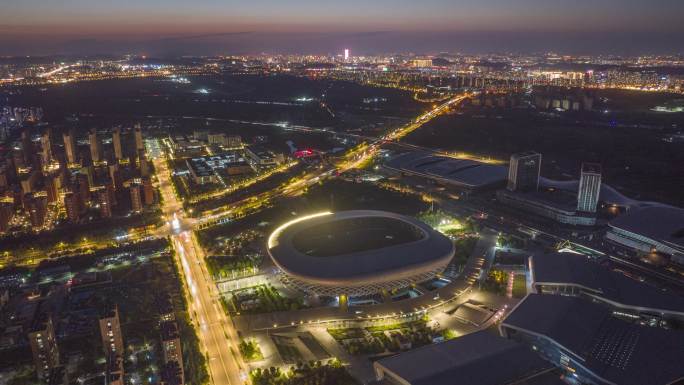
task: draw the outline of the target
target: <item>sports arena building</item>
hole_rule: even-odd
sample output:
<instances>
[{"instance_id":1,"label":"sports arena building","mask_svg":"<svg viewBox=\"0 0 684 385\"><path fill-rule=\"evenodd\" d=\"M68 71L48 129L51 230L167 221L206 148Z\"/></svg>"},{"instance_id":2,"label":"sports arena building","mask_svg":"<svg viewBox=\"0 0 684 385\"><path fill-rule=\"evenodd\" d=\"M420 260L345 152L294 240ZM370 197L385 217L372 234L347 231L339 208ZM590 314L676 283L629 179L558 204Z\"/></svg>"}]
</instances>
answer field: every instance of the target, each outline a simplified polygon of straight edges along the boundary
<instances>
[{"instance_id":1,"label":"sports arena building","mask_svg":"<svg viewBox=\"0 0 684 385\"><path fill-rule=\"evenodd\" d=\"M605 237L609 244L617 246L637 255L658 252L669 256L674 262L684 266L684 209L670 206L652 206L633 209L627 213L618 217L609 223L610 228Z\"/></svg>"},{"instance_id":2,"label":"sports arena building","mask_svg":"<svg viewBox=\"0 0 684 385\"><path fill-rule=\"evenodd\" d=\"M422 152L410 152L396 156L384 165L385 169L397 173L416 176L432 180L445 186L449 186L467 193L495 187L501 187L505 184L507 171L505 167L488 164L468 159L461 159L435 155Z\"/></svg>"},{"instance_id":3,"label":"sports arena building","mask_svg":"<svg viewBox=\"0 0 684 385\"><path fill-rule=\"evenodd\" d=\"M268 242L268 254L284 274L289 283L304 291L326 296L356 296L369 295L400 288L432 278L446 268L455 253L453 242L427 225L413 218L393 213L367 210L357 210L335 213L326 212L301 217L280 226L270 236Z\"/></svg>"}]
</instances>

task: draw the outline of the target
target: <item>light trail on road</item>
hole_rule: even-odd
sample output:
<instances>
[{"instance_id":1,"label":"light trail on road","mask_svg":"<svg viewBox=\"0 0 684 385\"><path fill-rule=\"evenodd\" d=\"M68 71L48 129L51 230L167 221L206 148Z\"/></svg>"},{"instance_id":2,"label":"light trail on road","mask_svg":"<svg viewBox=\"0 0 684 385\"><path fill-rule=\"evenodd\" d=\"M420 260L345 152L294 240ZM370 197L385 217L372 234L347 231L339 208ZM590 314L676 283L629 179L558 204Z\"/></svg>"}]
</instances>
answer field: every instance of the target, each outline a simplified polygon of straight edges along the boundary
<instances>
[{"instance_id":1,"label":"light trail on road","mask_svg":"<svg viewBox=\"0 0 684 385\"><path fill-rule=\"evenodd\" d=\"M188 304L191 309L190 316L195 326L203 348L206 353L208 369L212 383L218 385L239 385L245 382L247 374L244 370L244 366L237 356L237 335L230 321L219 304L219 295L218 290L206 268L203 253L191 231L192 223L182 216L178 214L182 206L178 200L172 187L170 171L163 158L156 158L154 163L159 183L159 190L163 200L162 210L164 218L170 223L162 230L171 236L173 246L176 251L176 259L186 284L186 295Z\"/></svg>"},{"instance_id":2,"label":"light trail on road","mask_svg":"<svg viewBox=\"0 0 684 385\"><path fill-rule=\"evenodd\" d=\"M311 173L282 185L275 189L232 203L230 209L220 212L215 212L198 220L198 225L202 227L216 223L222 219L238 217L248 211L257 209L264 206L275 198L282 196L294 196L300 193L305 189L336 172L340 174L352 169L357 168L377 155L383 143L390 142L395 142L419 128L434 118L448 111L471 95L463 94L452 98L418 117L414 121L391 132L379 138L375 138L370 144L364 144L348 152L340 163L325 168L317 172Z\"/></svg>"},{"instance_id":3,"label":"light trail on road","mask_svg":"<svg viewBox=\"0 0 684 385\"><path fill-rule=\"evenodd\" d=\"M282 185L277 189L259 194L235 203L231 210L195 220L185 217L182 213L182 204L176 195L171 179L171 172L164 157L157 157L153 160L158 180L158 186L163 202L162 207L163 217L168 223L159 231L158 236L170 235L176 254L177 261L186 283L188 303L192 310L190 314L208 358L208 366L212 384L238 385L245 382L247 374L237 354L239 354L237 334L234 327L218 302L220 295L213 279L208 273L204 258L204 253L191 230L199 224L255 207L259 208L277 196L296 196L308 187L335 172L341 173L357 167L375 156L379 153L381 142L389 140L397 140L418 128L431 119L447 111L452 106L465 99L467 95L453 98L421 116L407 126L402 127L382 138L378 138L370 145L363 145L349 152L339 164L311 173Z\"/></svg>"}]
</instances>

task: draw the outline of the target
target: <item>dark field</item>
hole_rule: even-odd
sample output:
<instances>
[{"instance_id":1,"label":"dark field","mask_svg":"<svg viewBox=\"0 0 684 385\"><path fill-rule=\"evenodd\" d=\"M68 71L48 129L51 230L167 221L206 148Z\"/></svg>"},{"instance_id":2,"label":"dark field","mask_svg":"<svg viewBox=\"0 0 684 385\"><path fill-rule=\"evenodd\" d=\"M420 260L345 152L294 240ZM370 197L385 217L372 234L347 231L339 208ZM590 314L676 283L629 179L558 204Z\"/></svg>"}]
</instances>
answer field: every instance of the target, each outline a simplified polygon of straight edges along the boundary
<instances>
[{"instance_id":1,"label":"dark field","mask_svg":"<svg viewBox=\"0 0 684 385\"><path fill-rule=\"evenodd\" d=\"M166 79L134 79L98 81L40 87L25 87L4 91L8 104L19 106L43 106L46 121L53 124L65 123L65 117L78 116L81 121L96 126L106 126L145 119L182 118L190 122L195 118L201 119L203 125L231 123L211 120L220 119L254 122L287 122L291 124L321 128L326 127L342 130L383 125L398 119L410 119L425 109L424 105L413 100L410 94L399 90L362 86L353 83L288 76L225 75L221 76L190 77L190 84L177 83ZM364 98L382 97L387 99L385 103L366 104ZM301 97L314 99L309 101L296 101Z\"/></svg>"},{"instance_id":2,"label":"dark field","mask_svg":"<svg viewBox=\"0 0 684 385\"><path fill-rule=\"evenodd\" d=\"M672 132L672 127L658 129L608 124L594 116L577 116L547 117L532 111L508 109L484 114L480 111L459 115L443 116L429 123L406 138L409 143L453 151L462 151L507 160L513 152L533 150L543 153L542 175L555 179L577 179L582 161L602 163L603 168L603 180L628 196L639 199L656 200L684 206L684 143L670 143L663 141L663 137ZM654 123L646 120L643 124Z\"/></svg>"},{"instance_id":3,"label":"dark field","mask_svg":"<svg viewBox=\"0 0 684 385\"><path fill-rule=\"evenodd\" d=\"M243 231L259 226L266 233L270 233L274 228L295 217L316 212L327 211L337 212L347 210L375 210L388 211L411 216L415 216L430 206L415 196L381 188L368 183L352 183L337 178L318 185L313 186L301 197L278 200L273 206L244 218L229 223L198 231L198 238L204 246L212 246L217 237L233 237Z\"/></svg>"},{"instance_id":4,"label":"dark field","mask_svg":"<svg viewBox=\"0 0 684 385\"><path fill-rule=\"evenodd\" d=\"M370 218L356 218L340 220L321 224L314 227L307 228L294 235L292 241L294 248L307 255L318 257L328 257L384 248L416 241L422 239L422 232L411 225L395 219L378 217Z\"/></svg>"}]
</instances>

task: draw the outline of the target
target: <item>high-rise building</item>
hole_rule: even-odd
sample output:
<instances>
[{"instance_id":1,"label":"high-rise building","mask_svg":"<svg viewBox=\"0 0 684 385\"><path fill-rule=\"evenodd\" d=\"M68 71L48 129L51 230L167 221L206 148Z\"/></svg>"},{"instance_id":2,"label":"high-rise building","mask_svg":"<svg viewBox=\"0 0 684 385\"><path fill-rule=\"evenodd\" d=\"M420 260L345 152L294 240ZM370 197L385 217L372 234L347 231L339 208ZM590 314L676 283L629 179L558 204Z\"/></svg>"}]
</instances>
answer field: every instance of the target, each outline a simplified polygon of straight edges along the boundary
<instances>
[{"instance_id":1,"label":"high-rise building","mask_svg":"<svg viewBox=\"0 0 684 385\"><path fill-rule=\"evenodd\" d=\"M118 306L116 306L106 308L106 309L99 319L99 325L103 349L106 357L113 355L122 355L124 352L124 347L119 315Z\"/></svg>"},{"instance_id":2,"label":"high-rise building","mask_svg":"<svg viewBox=\"0 0 684 385\"><path fill-rule=\"evenodd\" d=\"M91 166L80 167L79 173L85 175L87 178L88 186L94 186L94 168Z\"/></svg>"},{"instance_id":3,"label":"high-rise building","mask_svg":"<svg viewBox=\"0 0 684 385\"><path fill-rule=\"evenodd\" d=\"M117 190L121 189L123 184L123 180L121 170L119 164L110 164L109 167L109 177L110 179L113 183L115 190Z\"/></svg>"},{"instance_id":4,"label":"high-rise building","mask_svg":"<svg viewBox=\"0 0 684 385\"><path fill-rule=\"evenodd\" d=\"M50 203L57 202L59 199L59 191L61 187L60 179L57 175L49 174L44 179L45 187L47 195L47 202Z\"/></svg>"},{"instance_id":5,"label":"high-rise building","mask_svg":"<svg viewBox=\"0 0 684 385\"><path fill-rule=\"evenodd\" d=\"M182 384L184 375L182 366L183 360L180 335L176 321L165 321L160 324L160 328L164 365L175 361L179 364L180 370L180 378Z\"/></svg>"},{"instance_id":6,"label":"high-rise building","mask_svg":"<svg viewBox=\"0 0 684 385\"><path fill-rule=\"evenodd\" d=\"M19 170L26 167L27 165L24 155L23 150L18 148L13 148L12 151L12 163L14 164L14 168L15 172L19 172Z\"/></svg>"},{"instance_id":7,"label":"high-rise building","mask_svg":"<svg viewBox=\"0 0 684 385\"><path fill-rule=\"evenodd\" d=\"M577 210L581 212L587 212L594 213L596 210L599 198L601 183L601 165L596 163L583 163L581 167L581 173L577 201Z\"/></svg>"},{"instance_id":8,"label":"high-rise building","mask_svg":"<svg viewBox=\"0 0 684 385\"><path fill-rule=\"evenodd\" d=\"M145 151L138 151L138 155L140 171L140 175L144 178L149 176L151 172L150 169L150 164L147 158L146 159Z\"/></svg>"},{"instance_id":9,"label":"high-rise building","mask_svg":"<svg viewBox=\"0 0 684 385\"><path fill-rule=\"evenodd\" d=\"M51 162L52 158L52 154L50 136L51 130L48 128L42 133L41 138L41 162L42 166L46 166Z\"/></svg>"},{"instance_id":10,"label":"high-rise building","mask_svg":"<svg viewBox=\"0 0 684 385\"><path fill-rule=\"evenodd\" d=\"M123 159L123 149L121 139L121 130L119 127L115 127L113 131L112 138L113 147L114 151L114 155L116 160L119 161Z\"/></svg>"},{"instance_id":11,"label":"high-rise building","mask_svg":"<svg viewBox=\"0 0 684 385\"><path fill-rule=\"evenodd\" d=\"M29 129L22 131L21 137L22 147L23 156L25 165L29 165L32 164L33 156L34 153L33 148L33 144L31 140L31 134Z\"/></svg>"},{"instance_id":12,"label":"high-rise building","mask_svg":"<svg viewBox=\"0 0 684 385\"><path fill-rule=\"evenodd\" d=\"M69 385L69 382L67 368L64 366L57 366L52 368L49 373L46 379L46 385Z\"/></svg>"},{"instance_id":13,"label":"high-rise building","mask_svg":"<svg viewBox=\"0 0 684 385\"><path fill-rule=\"evenodd\" d=\"M81 202L84 206L88 204L91 200L90 185L88 179L88 174L78 173L76 179L77 191Z\"/></svg>"},{"instance_id":14,"label":"high-rise building","mask_svg":"<svg viewBox=\"0 0 684 385\"><path fill-rule=\"evenodd\" d=\"M3 191L9 186L9 173L10 167L6 164L0 164L0 190Z\"/></svg>"},{"instance_id":15,"label":"high-rise building","mask_svg":"<svg viewBox=\"0 0 684 385\"><path fill-rule=\"evenodd\" d=\"M161 367L160 373L161 383L163 385L183 385L184 381L182 369L182 365L175 361L171 361Z\"/></svg>"},{"instance_id":16,"label":"high-rise building","mask_svg":"<svg viewBox=\"0 0 684 385\"><path fill-rule=\"evenodd\" d=\"M64 194L64 204L69 221L74 222L78 222L80 218L80 207L79 197L78 193L73 192L69 191Z\"/></svg>"},{"instance_id":17,"label":"high-rise building","mask_svg":"<svg viewBox=\"0 0 684 385\"><path fill-rule=\"evenodd\" d=\"M74 135L73 130L69 130L63 133L63 137L66 159L68 164L76 164L76 147Z\"/></svg>"},{"instance_id":18,"label":"high-rise building","mask_svg":"<svg viewBox=\"0 0 684 385\"><path fill-rule=\"evenodd\" d=\"M348 49L344 49L344 61L348 61L350 56L350 50Z\"/></svg>"},{"instance_id":19,"label":"high-rise building","mask_svg":"<svg viewBox=\"0 0 684 385\"><path fill-rule=\"evenodd\" d=\"M142 195L142 186L138 183L131 183L129 187L130 192L131 206L132 211L138 212L142 211L143 207Z\"/></svg>"},{"instance_id":20,"label":"high-rise building","mask_svg":"<svg viewBox=\"0 0 684 385\"><path fill-rule=\"evenodd\" d=\"M520 192L535 191L538 189L541 163L542 158L541 154L533 151L526 152L518 153L512 155L510 159L508 178L507 185L507 189L511 191L522 191Z\"/></svg>"},{"instance_id":21,"label":"high-rise building","mask_svg":"<svg viewBox=\"0 0 684 385\"><path fill-rule=\"evenodd\" d=\"M97 191L97 199L99 206L99 210L101 218L111 218L112 216L113 203L112 203L109 192L106 188L102 188Z\"/></svg>"},{"instance_id":22,"label":"high-rise building","mask_svg":"<svg viewBox=\"0 0 684 385\"><path fill-rule=\"evenodd\" d=\"M31 330L28 334L29 343L31 347L34 363L38 377L42 379L47 379L51 369L59 366L59 352L53 324L51 317L44 315L40 315L32 325Z\"/></svg>"},{"instance_id":23,"label":"high-rise building","mask_svg":"<svg viewBox=\"0 0 684 385\"><path fill-rule=\"evenodd\" d=\"M23 173L19 175L20 184L22 189L25 194L33 192L39 179L42 174L35 170L31 170L27 173Z\"/></svg>"},{"instance_id":24,"label":"high-rise building","mask_svg":"<svg viewBox=\"0 0 684 385\"><path fill-rule=\"evenodd\" d=\"M105 183L105 187L108 193L112 208L118 205L117 197L117 191L115 187L115 183L113 179L108 179Z\"/></svg>"},{"instance_id":25,"label":"high-rise building","mask_svg":"<svg viewBox=\"0 0 684 385\"><path fill-rule=\"evenodd\" d=\"M140 123L136 123L134 127L134 136L135 140L136 152L142 150L143 152L145 148L144 145L143 136L141 127Z\"/></svg>"},{"instance_id":26,"label":"high-rise building","mask_svg":"<svg viewBox=\"0 0 684 385\"><path fill-rule=\"evenodd\" d=\"M0 202L0 233L4 233L9 229L9 225L12 218L14 214L14 207L12 203L6 202Z\"/></svg>"},{"instance_id":27,"label":"high-rise building","mask_svg":"<svg viewBox=\"0 0 684 385\"><path fill-rule=\"evenodd\" d=\"M124 369L122 355L116 354L110 354L107 358L105 369L105 385L124 385Z\"/></svg>"},{"instance_id":28,"label":"high-rise building","mask_svg":"<svg viewBox=\"0 0 684 385\"><path fill-rule=\"evenodd\" d=\"M150 178L144 178L143 181L144 204L147 206L155 204L154 188L152 184L152 182Z\"/></svg>"},{"instance_id":29,"label":"high-rise building","mask_svg":"<svg viewBox=\"0 0 684 385\"><path fill-rule=\"evenodd\" d=\"M101 149L101 144L97 136L97 130L94 128L89 131L89 141L91 157L93 163L97 163L101 162L102 158Z\"/></svg>"},{"instance_id":30,"label":"high-rise building","mask_svg":"<svg viewBox=\"0 0 684 385\"><path fill-rule=\"evenodd\" d=\"M44 226L47 207L47 200L45 196L37 196L29 195L25 197L25 207L29 214L30 221L33 229L38 229Z\"/></svg>"}]
</instances>

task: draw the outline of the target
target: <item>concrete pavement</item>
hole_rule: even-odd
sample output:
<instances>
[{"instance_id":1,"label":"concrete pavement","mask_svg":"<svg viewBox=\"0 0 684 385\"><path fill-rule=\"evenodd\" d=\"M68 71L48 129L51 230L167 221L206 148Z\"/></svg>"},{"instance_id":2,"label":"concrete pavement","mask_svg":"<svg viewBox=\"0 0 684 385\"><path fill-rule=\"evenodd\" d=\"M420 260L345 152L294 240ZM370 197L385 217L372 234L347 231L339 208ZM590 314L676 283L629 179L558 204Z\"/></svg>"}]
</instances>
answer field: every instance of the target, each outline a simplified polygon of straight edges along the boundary
<instances>
[{"instance_id":1,"label":"concrete pavement","mask_svg":"<svg viewBox=\"0 0 684 385\"><path fill-rule=\"evenodd\" d=\"M187 286L187 298L191 317L208 360L208 367L212 383L219 385L236 385L243 384L247 378L247 373L239 357L238 339L231 322L223 311L218 299L218 291L206 269L203 253L192 233L183 229L188 227L179 214L182 205L176 197L170 180L171 175L165 161L160 158L155 158L154 163L159 181L159 188L163 201L162 209L164 218L172 224L165 228L171 235L173 246L176 251L176 257ZM173 226L174 219L178 219L177 225Z\"/></svg>"}]
</instances>

